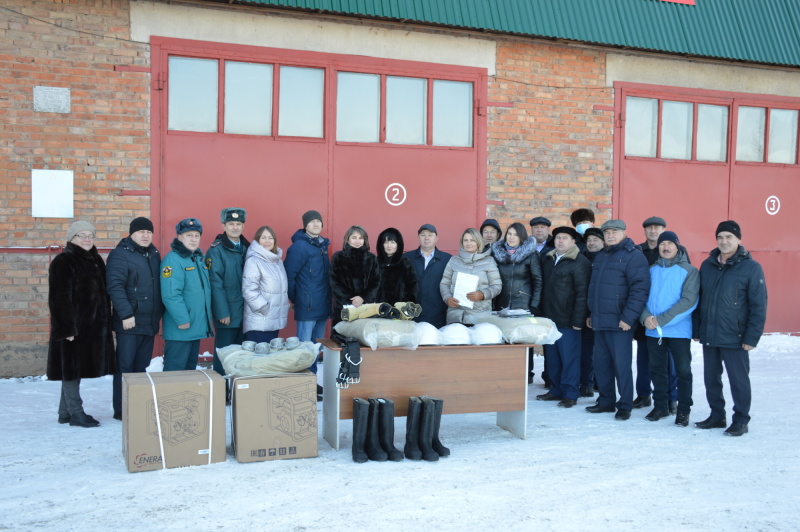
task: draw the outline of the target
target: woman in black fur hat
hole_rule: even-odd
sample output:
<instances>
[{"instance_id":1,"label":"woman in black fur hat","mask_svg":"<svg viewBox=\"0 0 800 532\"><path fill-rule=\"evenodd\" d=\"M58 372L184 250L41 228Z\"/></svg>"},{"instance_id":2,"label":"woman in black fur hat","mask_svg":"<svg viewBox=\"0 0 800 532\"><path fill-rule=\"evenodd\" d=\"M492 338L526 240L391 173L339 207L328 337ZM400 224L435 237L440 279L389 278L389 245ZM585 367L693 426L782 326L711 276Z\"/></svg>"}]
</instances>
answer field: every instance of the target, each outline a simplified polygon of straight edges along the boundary
<instances>
[{"instance_id":1,"label":"woman in black fur hat","mask_svg":"<svg viewBox=\"0 0 800 532\"><path fill-rule=\"evenodd\" d=\"M380 233L377 244L377 253L380 272L380 285L378 290L376 302L384 302L393 305L399 302L416 302L418 287L418 279L412 263L409 258L403 256L404 250L404 242L401 234L396 228L389 228Z\"/></svg>"},{"instance_id":2,"label":"woman in black fur hat","mask_svg":"<svg viewBox=\"0 0 800 532\"><path fill-rule=\"evenodd\" d=\"M351 226L346 233L344 238L343 249L334 254L331 261L330 280L333 303L332 325L336 325L341 319L341 310L346 305L352 305L358 307L365 303L377 303L377 294L380 283L380 274L377 257L369 251L369 243L368 236L364 228L360 226Z\"/></svg>"}]
</instances>

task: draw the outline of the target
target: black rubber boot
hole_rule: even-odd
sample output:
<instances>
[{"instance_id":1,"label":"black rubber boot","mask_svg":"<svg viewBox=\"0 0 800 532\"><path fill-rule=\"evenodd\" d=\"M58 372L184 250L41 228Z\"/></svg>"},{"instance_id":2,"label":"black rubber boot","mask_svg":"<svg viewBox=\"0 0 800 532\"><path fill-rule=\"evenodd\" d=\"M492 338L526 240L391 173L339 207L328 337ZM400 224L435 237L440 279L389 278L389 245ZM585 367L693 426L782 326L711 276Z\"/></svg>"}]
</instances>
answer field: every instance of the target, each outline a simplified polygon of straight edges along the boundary
<instances>
[{"instance_id":1,"label":"black rubber boot","mask_svg":"<svg viewBox=\"0 0 800 532\"><path fill-rule=\"evenodd\" d=\"M436 407L434 401L427 397L420 397L422 403L419 439L419 447L422 453L422 458L427 461L438 461L439 455L432 447L434 428L434 424L436 416Z\"/></svg>"},{"instance_id":2,"label":"black rubber boot","mask_svg":"<svg viewBox=\"0 0 800 532\"><path fill-rule=\"evenodd\" d=\"M383 398L379 398L378 402L380 406L379 423L379 442L382 449L388 456L388 460L393 461L402 461L404 457L402 452L397 449L394 444L394 405L393 401Z\"/></svg>"},{"instance_id":3,"label":"black rubber boot","mask_svg":"<svg viewBox=\"0 0 800 532\"><path fill-rule=\"evenodd\" d=\"M404 448L404 453L406 458L412 460L422 460L422 453L419 446L420 425L420 421L422 404L419 397L410 397L408 406L406 426L406 442Z\"/></svg>"},{"instance_id":4,"label":"black rubber boot","mask_svg":"<svg viewBox=\"0 0 800 532\"><path fill-rule=\"evenodd\" d=\"M388 457L387 453L382 449L379 440L380 426L379 419L379 406L380 404L376 398L369 398L369 420L367 428L366 445L366 452L369 459L375 461L386 461Z\"/></svg>"},{"instance_id":5,"label":"black rubber boot","mask_svg":"<svg viewBox=\"0 0 800 532\"><path fill-rule=\"evenodd\" d=\"M443 410L443 401L442 399L430 397L429 399L435 404L435 413L432 444L433 450L437 452L442 457L446 457L450 455L450 450L441 443L439 436L441 421Z\"/></svg>"},{"instance_id":6,"label":"black rubber boot","mask_svg":"<svg viewBox=\"0 0 800 532\"><path fill-rule=\"evenodd\" d=\"M359 463L367 462L368 457L365 451L365 446L369 414L369 403L361 398L353 398L353 445L352 449L353 461Z\"/></svg>"}]
</instances>

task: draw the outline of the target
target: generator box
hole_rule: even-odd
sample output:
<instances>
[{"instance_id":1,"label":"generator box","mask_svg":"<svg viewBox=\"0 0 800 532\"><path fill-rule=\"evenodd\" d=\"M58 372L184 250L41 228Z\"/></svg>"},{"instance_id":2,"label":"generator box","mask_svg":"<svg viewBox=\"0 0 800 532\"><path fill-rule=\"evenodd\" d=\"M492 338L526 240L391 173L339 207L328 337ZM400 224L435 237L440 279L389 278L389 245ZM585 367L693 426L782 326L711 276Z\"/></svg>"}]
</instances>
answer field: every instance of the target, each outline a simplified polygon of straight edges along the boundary
<instances>
[{"instance_id":1,"label":"generator box","mask_svg":"<svg viewBox=\"0 0 800 532\"><path fill-rule=\"evenodd\" d=\"M231 386L232 400L231 406L232 446L238 462L253 462L284 459L318 457L318 443L316 377L312 372L240 377L234 379Z\"/></svg>"},{"instance_id":2,"label":"generator box","mask_svg":"<svg viewBox=\"0 0 800 532\"><path fill-rule=\"evenodd\" d=\"M183 371L123 374L123 455L129 472L207 464L226 460L225 436L226 428L225 380L213 370Z\"/></svg>"}]
</instances>

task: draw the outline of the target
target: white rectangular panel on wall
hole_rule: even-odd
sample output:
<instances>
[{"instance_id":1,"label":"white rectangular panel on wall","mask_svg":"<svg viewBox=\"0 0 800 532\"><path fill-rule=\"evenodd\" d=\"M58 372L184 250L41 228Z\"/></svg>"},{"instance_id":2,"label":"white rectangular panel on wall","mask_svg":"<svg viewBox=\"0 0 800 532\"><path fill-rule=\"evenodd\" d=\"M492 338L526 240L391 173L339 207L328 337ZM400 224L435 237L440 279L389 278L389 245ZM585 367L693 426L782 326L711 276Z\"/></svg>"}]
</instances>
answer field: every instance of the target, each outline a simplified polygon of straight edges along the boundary
<instances>
[{"instance_id":1,"label":"white rectangular panel on wall","mask_svg":"<svg viewBox=\"0 0 800 532\"><path fill-rule=\"evenodd\" d=\"M33 169L31 175L31 193L32 203L31 216L39 218L70 218L74 217L73 200L73 170L59 170Z\"/></svg>"}]
</instances>

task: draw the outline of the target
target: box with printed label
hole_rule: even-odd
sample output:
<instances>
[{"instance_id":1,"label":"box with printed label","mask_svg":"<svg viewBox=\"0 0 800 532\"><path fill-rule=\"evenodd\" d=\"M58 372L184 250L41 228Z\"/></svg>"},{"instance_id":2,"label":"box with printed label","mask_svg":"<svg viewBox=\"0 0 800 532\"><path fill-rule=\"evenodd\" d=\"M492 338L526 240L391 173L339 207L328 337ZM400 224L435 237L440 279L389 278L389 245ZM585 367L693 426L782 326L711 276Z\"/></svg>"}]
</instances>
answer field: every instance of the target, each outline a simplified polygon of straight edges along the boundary
<instances>
[{"instance_id":1,"label":"box with printed label","mask_svg":"<svg viewBox=\"0 0 800 532\"><path fill-rule=\"evenodd\" d=\"M213 370L163 372L123 374L122 400L123 414L123 455L129 472L137 472L157 469L209 464L226 460L226 429L225 380Z\"/></svg>"},{"instance_id":2,"label":"box with printed label","mask_svg":"<svg viewBox=\"0 0 800 532\"><path fill-rule=\"evenodd\" d=\"M316 376L310 372L285 374L243 377L235 378L231 386L232 392L231 418L232 428L232 446L238 462L253 462L284 459L318 457L318 448Z\"/></svg>"}]
</instances>

